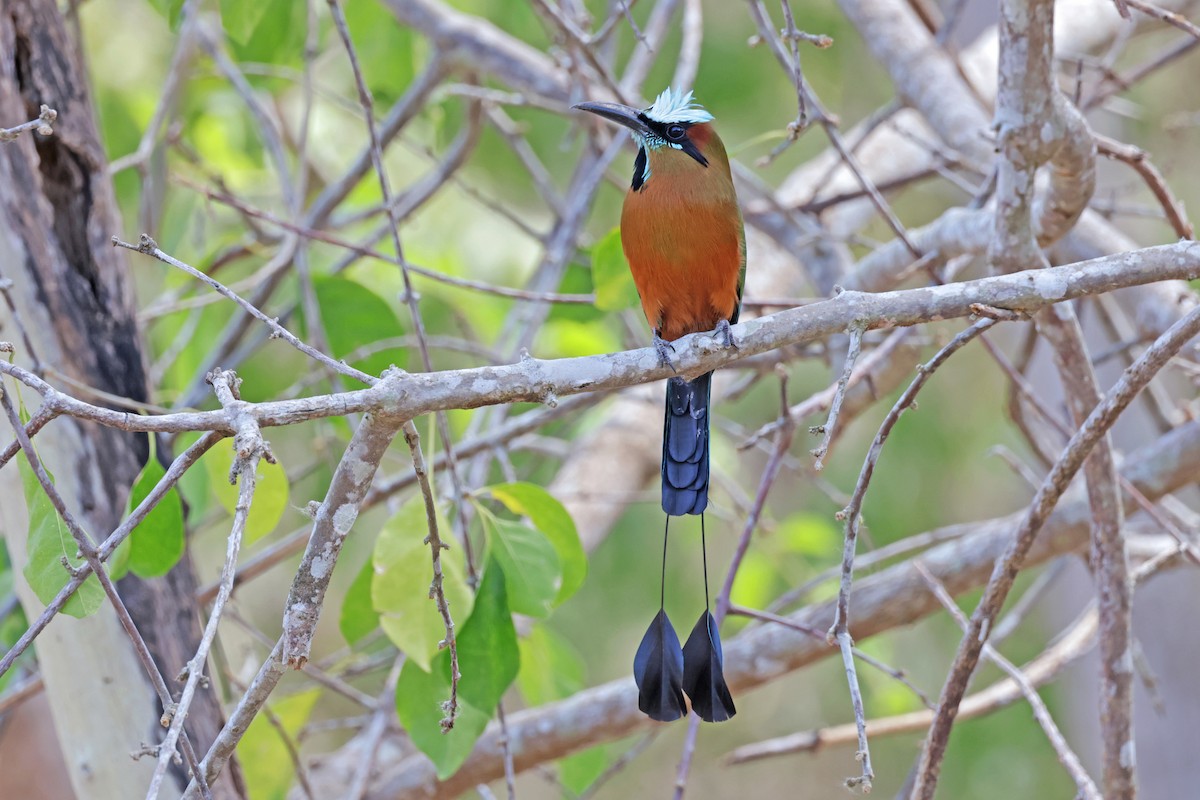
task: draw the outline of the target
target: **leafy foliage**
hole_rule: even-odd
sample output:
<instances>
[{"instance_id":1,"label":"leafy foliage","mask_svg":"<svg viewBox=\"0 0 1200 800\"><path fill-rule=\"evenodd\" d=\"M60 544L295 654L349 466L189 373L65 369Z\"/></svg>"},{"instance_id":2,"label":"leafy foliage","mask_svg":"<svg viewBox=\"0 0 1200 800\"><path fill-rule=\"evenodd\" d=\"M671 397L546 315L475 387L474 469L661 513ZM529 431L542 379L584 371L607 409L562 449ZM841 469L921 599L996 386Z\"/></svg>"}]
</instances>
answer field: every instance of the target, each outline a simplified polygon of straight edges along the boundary
<instances>
[{"instance_id":1,"label":"leafy foliage","mask_svg":"<svg viewBox=\"0 0 1200 800\"><path fill-rule=\"evenodd\" d=\"M163 497L146 515L114 555L119 560L110 571L115 579L128 570L143 578L157 577L166 574L182 557L185 547L183 504L174 486ZM150 437L150 452L147 462L135 480L125 510L126 517L147 497L167 472L156 456L155 437Z\"/></svg>"},{"instance_id":2,"label":"leafy foliage","mask_svg":"<svg viewBox=\"0 0 1200 800\"><path fill-rule=\"evenodd\" d=\"M258 464L256 485L253 502L248 513L245 531L246 544L252 543L273 531L288 508L289 484L282 464L273 464L261 459ZM209 478L209 487L219 504L231 515L235 512L239 493L239 484L229 482L230 471L233 461L233 447L226 445L218 445L207 452L201 459Z\"/></svg>"},{"instance_id":3,"label":"leafy foliage","mask_svg":"<svg viewBox=\"0 0 1200 800\"><path fill-rule=\"evenodd\" d=\"M445 638L444 623L430 594L432 575L429 546L423 542L427 534L425 508L421 498L414 495L385 523L376 542L372 562L373 573L370 586L371 606L388 637L421 669L429 671L440 641ZM452 613L459 624L471 613L474 598L465 581L465 565L460 548L452 548L441 553L443 588ZM360 630L367 622L361 618L351 625L351 631ZM343 611L343 633L347 630L346 611ZM444 520L440 520L441 530L449 530ZM364 613L361 604L356 612Z\"/></svg>"},{"instance_id":4,"label":"leafy foliage","mask_svg":"<svg viewBox=\"0 0 1200 800\"><path fill-rule=\"evenodd\" d=\"M486 491L502 503L513 513L527 517L536 530L546 537L558 556L562 575L558 591L554 599L554 605L560 604L571 596L580 588L587 574L587 559L574 522L565 507L544 488L525 481L490 486Z\"/></svg>"},{"instance_id":5,"label":"leafy foliage","mask_svg":"<svg viewBox=\"0 0 1200 800\"><path fill-rule=\"evenodd\" d=\"M397 713L416 746L432 760L443 779L454 773L471 750L506 690L518 674L520 658L516 634L507 602L506 579L498 561L489 562L483 574L473 610L457 639L459 666L462 677L459 687L457 717L451 730L443 733L442 722L448 712L444 705L451 694L449 651L443 650L426 671L410 659L403 668L396 688Z\"/></svg>"},{"instance_id":6,"label":"leafy foliage","mask_svg":"<svg viewBox=\"0 0 1200 800\"><path fill-rule=\"evenodd\" d=\"M509 585L509 602L515 612L543 618L580 588L586 575L586 557L573 522L563 506L544 489L531 483L516 482L488 487L485 491L513 512L525 516L530 524L500 518L481 506L479 511L487 536L489 550L511 578Z\"/></svg>"},{"instance_id":7,"label":"leafy foliage","mask_svg":"<svg viewBox=\"0 0 1200 800\"><path fill-rule=\"evenodd\" d=\"M612 311L636 307L640 301L622 248L619 228L614 228L595 245L592 251L592 269L597 307L603 310Z\"/></svg>"},{"instance_id":8,"label":"leafy foliage","mask_svg":"<svg viewBox=\"0 0 1200 800\"><path fill-rule=\"evenodd\" d=\"M293 770L289 767L290 761L288 745L282 737L287 736L294 739L308 719L321 693L317 690L309 690L274 701L269 707L278 724L278 729L264 713L256 716L249 726L238 748L241 765L250 795L255 800L283 800L294 779Z\"/></svg>"},{"instance_id":9,"label":"leafy foliage","mask_svg":"<svg viewBox=\"0 0 1200 800\"><path fill-rule=\"evenodd\" d=\"M71 578L66 567L78 568L85 563L83 559L76 556L78 546L42 488L31 466L22 456L18 461L29 520L27 544L27 563L22 573L40 601L47 606ZM95 575L90 575L63 607L63 613L79 618L85 617L95 612L104 601L104 591ZM54 477L47 471L52 483Z\"/></svg>"},{"instance_id":10,"label":"leafy foliage","mask_svg":"<svg viewBox=\"0 0 1200 800\"><path fill-rule=\"evenodd\" d=\"M343 359L359 354L347 363L369 374L378 376L391 365L404 365L405 349L379 346L403 334L396 312L378 295L357 281L337 276L327 276L314 281L322 323L332 356ZM361 354L367 347L375 351L367 355Z\"/></svg>"}]
</instances>

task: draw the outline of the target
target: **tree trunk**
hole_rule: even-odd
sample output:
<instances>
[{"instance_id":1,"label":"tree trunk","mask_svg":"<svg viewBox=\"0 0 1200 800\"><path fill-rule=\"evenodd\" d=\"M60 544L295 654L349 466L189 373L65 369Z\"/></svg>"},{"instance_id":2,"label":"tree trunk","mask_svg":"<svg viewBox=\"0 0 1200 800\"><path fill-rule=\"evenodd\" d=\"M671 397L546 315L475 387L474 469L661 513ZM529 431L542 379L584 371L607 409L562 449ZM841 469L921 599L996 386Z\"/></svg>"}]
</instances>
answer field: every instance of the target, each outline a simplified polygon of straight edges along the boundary
<instances>
[{"instance_id":1,"label":"tree trunk","mask_svg":"<svg viewBox=\"0 0 1200 800\"><path fill-rule=\"evenodd\" d=\"M122 229L78 51L54 0L16 0L0 5L0 126L9 127L37 117L41 103L59 112L53 136L27 135L0 146L0 280L11 280L10 295L20 319L0 304L0 337L16 343L19 362L36 367L50 382L62 385L55 373L110 394L144 402L147 396L144 361L135 320L133 297L123 253L110 245L110 237ZM131 761L130 753L162 738L159 704L110 606L84 620L57 618L36 642L38 661L71 783L79 798L130 798L145 794L153 759ZM95 540L103 539L121 520L129 488L149 453L146 438L63 418L52 422L35 440L65 499ZM194 600L195 578L186 557L166 578L149 582L130 577L120 583L120 592L170 686L200 637ZM16 465L10 463L0 475L0 521L17 573L24 567L27 518ZM187 729L201 756L222 724L220 706L209 689L191 707ZM43 608L19 576L18 591L27 617L34 620ZM234 798L243 795L236 780L213 790L216 797ZM38 399L25 390L22 397L32 410ZM100 395L82 398L103 405Z\"/></svg>"}]
</instances>

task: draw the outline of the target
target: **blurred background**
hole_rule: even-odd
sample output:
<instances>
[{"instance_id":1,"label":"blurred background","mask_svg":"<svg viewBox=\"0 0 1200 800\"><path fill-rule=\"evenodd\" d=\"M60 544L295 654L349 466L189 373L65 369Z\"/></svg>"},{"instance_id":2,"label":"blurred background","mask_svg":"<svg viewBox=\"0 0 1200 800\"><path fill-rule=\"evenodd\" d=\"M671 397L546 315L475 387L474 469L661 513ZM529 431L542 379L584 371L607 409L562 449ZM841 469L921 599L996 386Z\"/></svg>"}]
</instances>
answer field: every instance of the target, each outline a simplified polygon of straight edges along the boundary
<instances>
[{"instance_id":1,"label":"blurred background","mask_svg":"<svg viewBox=\"0 0 1200 800\"><path fill-rule=\"evenodd\" d=\"M392 364L420 372L402 277L394 265L356 253L350 242L394 257L378 182L368 169L341 197L329 193L369 144L352 72L324 2L197 3L188 19L174 0L90 0L71 5L121 212L126 241L148 231L163 250L230 285L306 337L317 313L323 348L373 374ZM343 7L379 121L411 95L411 116L386 148L386 167L400 203L403 258L434 276L413 276L436 370L512 361L524 347L538 359L590 355L646 345L650 334L620 272L596 273L602 244L617 223L634 153L627 145L608 166L595 158L607 141L551 94L512 81L420 21L433 15L504 33L560 70L570 102L589 99L577 51L541 4L503 0L349 0ZM650 59L644 80L623 89L647 102L675 79L682 58L696 58L693 85L736 162L750 230L746 318L830 293L805 256L824 247L845 270L895 236L829 154L829 138L813 123L786 145L797 110L796 87L762 40L747 2L685 2L658 34L650 27L662 4L566 0L548 6L607 35L594 49L619 79L632 59ZM583 588L544 620L522 619L522 674L504 702L509 714L625 676L658 594L660 386L584 403L527 434L460 462L469 489L514 479L545 485L572 513L590 557ZM975 342L940 370L888 439L864 505L864 553L927 531L1019 512L1034 491L1013 462L1040 476L1045 469L1011 416L1008 378ZM854 403L821 473L809 455L826 410L803 418L732 591L733 604L760 610L823 575L783 610L834 597L843 531L838 519L874 434L916 365L966 325L958 320L911 330L897 372ZM1200 209L1200 190L1188 171L1200 154L1199 54L1192 47L1123 89L1114 84L1190 36L1145 14L1120 22L1109 2L1060 2L1059 86L1080 102L1096 98L1087 115L1094 130L1147 151L1184 207ZM918 229L986 191L989 168L916 126L897 121L896 87L844 9L827 0L792 5L797 28L833 39L829 48L799 45L804 77L855 148L864 123L901 158L914 145L927 159L910 169L867 143L860 157L891 180L885 195L902 225ZM163 264L134 256L131 264L155 403L162 407L212 407L201 377L216 357L243 377L242 398L263 401L345 389L291 349L254 328L228 341L236 308ZM852 742L733 767L724 762L731 749L771 737L853 721L842 666L832 656L739 697L734 721L702 728L687 791L693 797L837 798L856 769ZM264 558L264 573L238 587L217 653L223 696L233 700L266 654L257 631L273 639L306 527L303 505L323 495L354 421L334 419L269 432L280 467L257 500L273 506L242 559ZM1158 575L1137 596L1135 628L1156 693L1137 688L1137 744L1145 798L1191 796L1200 713L1192 677L1200 648L1191 618L1200 590L1194 569ZM714 585L724 576L774 441L745 442L780 414L780 383L769 365L728 370L718 385L708 543ZM1072 797L1075 790L1023 701L956 724L938 795L947 798ZM687 726L678 724L602 744L518 776L520 797L662 797L671 792ZM395 647L376 631L349 645L337 620L380 530L413 490L390 493L360 517L338 567L313 658L373 696L382 686ZM1032 608L1001 649L1019 665L1039 655L1093 594L1084 552L1032 569L1018 581ZM362 710L345 698L288 674L271 705L303 759L334 759L356 735ZM935 700L960 636L954 620L941 613L857 643ZM44 757L53 750L36 697L0 721L0 797L69 797ZM971 78L994 86L996 4L982 0L899 3L936 30L953 20L942 44ZM1126 164L1100 159L1095 216L1143 247L1178 238L1143 181ZM227 464L213 453L184 479L190 542L202 585L214 580L224 554L231 496L218 493ZM1098 767L1095 659L1087 655L1063 669L1040 693L1094 776ZM674 619L690 621L702 603L697 525L690 518L674 527L665 606ZM252 782L252 799L301 796L277 730L264 727L238 751ZM837 381L846 344L837 338L786 354L788 402L798 404ZM918 754L924 729L871 739L877 796L895 796ZM1021 360L1047 406L1063 409L1053 361L1015 324L989 337L1010 359ZM922 709L915 691L880 670L860 668L868 720ZM469 441L536 406L449 413L454 441ZM789 249L756 222L774 202L810 227L803 247ZM1160 435L1153 411L1138 405L1115 431L1118 449L1132 452ZM1095 303L1079 308L1093 353L1131 352ZM534 303L464 283L606 298L601 302ZM1161 382L1169 413L1182 415L1196 391L1184 373L1171 373ZM580 164L598 164L605 175L574 228L564 225L584 188ZM408 453L393 447L380 482L409 470ZM955 262L959 280L988 274L984 257ZM610 433L611 442L580 481L589 443ZM1102 385L1110 385L1126 362L1115 356L1099 364ZM429 420L420 422L431 458L445 449ZM973 685L980 690L1003 677L983 664ZM749 623L735 615L723 627L727 642ZM923 286L930 276L918 268L896 286ZM779 4L767 2L773 29L783 25ZM449 479L439 472L436 488L450 502ZM638 43L641 32L656 36L652 54ZM868 353L892 334L868 334ZM979 594L957 598L969 615ZM300 255L283 240L299 231ZM10 615L6 637L25 629ZM608 774L632 747L637 757Z\"/></svg>"}]
</instances>

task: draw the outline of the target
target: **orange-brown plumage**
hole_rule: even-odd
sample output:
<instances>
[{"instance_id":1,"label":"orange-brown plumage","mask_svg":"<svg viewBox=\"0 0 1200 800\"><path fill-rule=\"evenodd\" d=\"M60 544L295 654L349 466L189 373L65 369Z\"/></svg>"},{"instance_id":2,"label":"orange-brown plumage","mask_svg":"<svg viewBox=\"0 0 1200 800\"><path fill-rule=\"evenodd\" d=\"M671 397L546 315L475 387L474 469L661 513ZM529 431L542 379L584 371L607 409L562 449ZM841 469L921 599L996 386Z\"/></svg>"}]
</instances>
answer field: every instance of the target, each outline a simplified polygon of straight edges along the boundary
<instances>
[{"instance_id":1,"label":"orange-brown plumage","mask_svg":"<svg viewBox=\"0 0 1200 800\"><path fill-rule=\"evenodd\" d=\"M622 244L650 326L668 342L690 333L713 330L722 320L734 321L740 297L739 284L745 260L743 228L725 149L710 124L691 125L687 135L708 162L707 166L683 153L664 147L648 152L650 179L626 195L621 222Z\"/></svg>"}]
</instances>

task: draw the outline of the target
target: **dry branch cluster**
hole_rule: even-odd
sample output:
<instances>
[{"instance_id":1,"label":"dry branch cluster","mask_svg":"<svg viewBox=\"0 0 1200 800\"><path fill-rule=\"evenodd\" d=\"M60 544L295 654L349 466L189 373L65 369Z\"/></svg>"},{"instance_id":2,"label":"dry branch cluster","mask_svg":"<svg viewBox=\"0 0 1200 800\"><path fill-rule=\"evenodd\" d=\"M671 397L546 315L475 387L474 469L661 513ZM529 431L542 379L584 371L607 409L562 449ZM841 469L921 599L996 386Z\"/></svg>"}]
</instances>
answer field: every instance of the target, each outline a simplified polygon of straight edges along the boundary
<instances>
[{"instance_id":1,"label":"dry branch cluster","mask_svg":"<svg viewBox=\"0 0 1200 800\"><path fill-rule=\"evenodd\" d=\"M854 127L843 126L806 78L802 64L838 48L789 9L750 0L740 9L781 69L774 78L794 88L795 107L762 110L763 126L787 129L760 163L734 166L751 243L747 307L732 351L701 334L675 344L676 370L689 375L724 366L726 398L783 376L779 418L735 428L750 456L770 455L745 492L729 480L723 501L741 536L718 611L753 621L726 646L727 680L742 693L841 651L855 722L740 747L734 763L848 742L858 751L852 788L882 784L869 755L873 738L900 730L926 733L907 780L886 775L905 798L933 798L954 722L1025 700L1081 798L1134 798L1139 778L1133 723L1138 644L1130 614L1137 587L1164 568L1200 566L1192 485L1200 478L1200 427L1186 387L1196 380L1200 303L1186 281L1200 277L1200 249L1183 206L1145 150L1091 130L1107 103L1194 50L1193 1L1002 0L998 22L965 48L953 44L965 3L950 3L946 15L922 0L840 0L840 8L894 84L897 96ZM597 547L657 473L659 408L639 386L668 376L651 348L574 358L538 359L535 342L555 306L594 299L561 291L564 273L591 244L588 227L596 197L625 181L626 142L581 124L580 152L565 186L509 114L515 108L559 115L584 98L643 105L651 69L674 60L673 86L694 84L709 23L699 0L656 0L636 14L619 0L594 19L579 2L533 2L551 45L540 48L438 0L384 0L394 19L428 44L429 59L390 108L376 104L340 3L311 4L308 25L332 30L330 52L353 76L352 122L366 143L315 191L309 187L308 116L322 100L314 76L318 37L310 32L301 78L303 122L283 118L247 80L216 17L185 1L159 103L137 149L107 169L137 172L146 198L138 224L153 232L163 181L237 217L247 237L193 267L155 242L91 225L80 241L145 263L186 272L195 282L157 301L154 316L220 302L239 307L172 408L77 381L63 347L43 346L37 282L0 258L1 404L14 435L0 442L0 468L25 458L83 558L45 610L27 603L28 629L0 659L6 673L94 574L166 712L146 797L157 797L179 757L192 778L184 797L240 796L238 780L221 780L243 736L289 670L361 706L349 743L309 765L294 749L295 797L448 798L504 777L511 797L516 775L588 747L648 730L629 679L591 687L560 701L498 715L457 773L443 779L396 727L391 698L404 655L387 649L373 697L313 645L342 549L361 514L415 491L426 509L431 588L457 677L456 620L442 590L444 545L464 545L473 577L468 497L517 452L541 449L558 459L550 491L564 501L588 550ZM889 434L922 392L936 391L941 365L970 351L1005 377L1009 410L1026 452L1005 455L1031 486L1029 505L1007 516L955 524L865 551L863 505ZM147 634L107 573L113 553L199 459L230 437L237 499L219 579L193 591L207 621L195 647L165 675ZM730 588L781 480L823 481L822 459L850 456L845 430L900 389L852 485L831 488L845 542L840 565L759 610L730 604ZM313 290L314 247L334 248L340 270L365 261L399 271L418 370L369 375L332 356ZM43 468L37 445L65 426L198 439L178 452L152 490L116 524L98 530ZM405 255L406 222L448 191L464 191L511 234L537 246L538 264L519 288L446 275ZM304 529L239 558L261 461L273 461L271 430L339 417L353 424ZM273 205L230 188L179 141L175 98L204 64L240 98L277 181ZM927 709L878 720L858 688L864 663L910 686L907 675L862 653L855 644L945 610L962 626L962 641ZM1086 558L1096 600L1023 668L1003 657L1000 647L1073 556ZM1098 771L1076 754L1036 691L1099 643ZM429 328L419 289L432 281L513 301L497 341L484 343ZM211 650L234 623L264 642L256 673L229 676L237 690L220 731L203 738L187 719L217 664ZM37 119L0 119L0 178L92 137L47 96ZM1153 199L1164 242L1135 241L1099 210L1097 154L1127 163ZM485 131L499 135L543 202L536 224L472 184L465 168ZM462 125L421 176L398 181L387 160L425 109L447 97L462 98ZM309 359L313 378L271 400L243 401L236 372L269 339L281 339ZM278 596L280 634L262 635L236 611L245 586L303 550L286 598ZM959 200L909 228L892 206L919 182L958 192ZM788 373L816 356L828 362L828 388L789 406ZM828 146L772 187L754 169L783 161L800 137L823 137ZM1171 45L1130 66L1114 66L1131 40L1180 28ZM219 265L248 257L262 263L250 280L227 286L215 277ZM549 426L588 413L590 430L565 448ZM0 187L0 229L35 243ZM679 763L676 796L684 794L697 737L694 719ZM1007 677L968 693L981 659L997 664ZM1123 450L1116 432L1136 413L1144 446ZM440 350L468 353L476 367L439 369ZM817 581L840 580L837 599L806 600ZM366 181L382 200L365 211L349 198ZM30 680L0 694L0 712L29 696ZM475 409L465 433L453 435L447 411ZM1016 578L1041 564L1051 564L1011 603ZM982 599L963 617L952 597L982 588ZM1098 378L1097 365L1115 358L1125 368L1116 380ZM643 749L641 743L599 779L592 792ZM160 172L164 156L190 167L173 177ZM399 469L391 446L401 433L409 451ZM456 677L446 707L447 728L456 715ZM805 439L803 422L815 421L824 441ZM957 335L931 350L952 319ZM1038 373L1038 349L1053 357Z\"/></svg>"}]
</instances>

